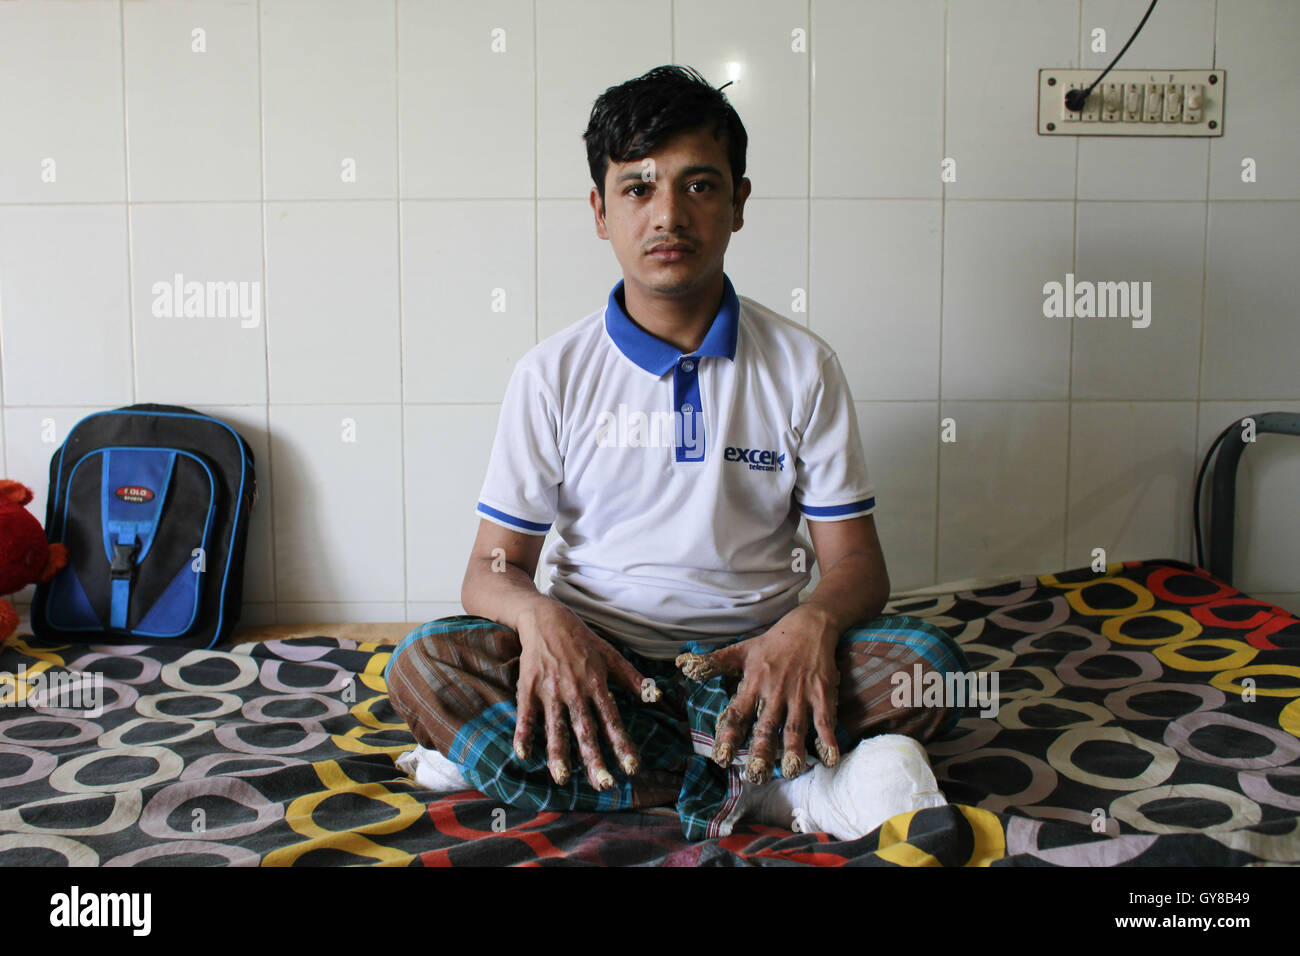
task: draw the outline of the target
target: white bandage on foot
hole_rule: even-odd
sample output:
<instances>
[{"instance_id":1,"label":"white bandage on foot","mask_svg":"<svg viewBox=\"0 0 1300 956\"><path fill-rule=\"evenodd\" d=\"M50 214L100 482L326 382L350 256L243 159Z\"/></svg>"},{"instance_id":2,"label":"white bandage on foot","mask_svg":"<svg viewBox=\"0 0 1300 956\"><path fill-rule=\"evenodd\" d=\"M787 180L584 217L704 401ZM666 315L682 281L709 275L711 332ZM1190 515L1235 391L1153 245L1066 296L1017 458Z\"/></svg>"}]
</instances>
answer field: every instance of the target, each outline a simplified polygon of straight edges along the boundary
<instances>
[{"instance_id":1,"label":"white bandage on foot","mask_svg":"<svg viewBox=\"0 0 1300 956\"><path fill-rule=\"evenodd\" d=\"M832 769L818 763L811 772L791 783L797 784L806 777L810 778L804 802L796 804L791 811L803 832L827 832L839 840L852 840L867 835L894 815L921 809L946 805L947 801L939 788L923 746L911 737L890 734L873 737L862 741Z\"/></svg>"},{"instance_id":2,"label":"white bandage on foot","mask_svg":"<svg viewBox=\"0 0 1300 956\"><path fill-rule=\"evenodd\" d=\"M809 770L793 780L774 778L763 784L743 783L744 790L742 800L741 819L791 829L795 819L795 808L805 805L813 773Z\"/></svg>"},{"instance_id":3,"label":"white bandage on foot","mask_svg":"<svg viewBox=\"0 0 1300 956\"><path fill-rule=\"evenodd\" d=\"M401 753L396 760L397 767L409 775L421 786L429 790L441 793L455 792L474 788L466 782L458 766L436 750L425 748L417 745L414 749Z\"/></svg>"}]
</instances>

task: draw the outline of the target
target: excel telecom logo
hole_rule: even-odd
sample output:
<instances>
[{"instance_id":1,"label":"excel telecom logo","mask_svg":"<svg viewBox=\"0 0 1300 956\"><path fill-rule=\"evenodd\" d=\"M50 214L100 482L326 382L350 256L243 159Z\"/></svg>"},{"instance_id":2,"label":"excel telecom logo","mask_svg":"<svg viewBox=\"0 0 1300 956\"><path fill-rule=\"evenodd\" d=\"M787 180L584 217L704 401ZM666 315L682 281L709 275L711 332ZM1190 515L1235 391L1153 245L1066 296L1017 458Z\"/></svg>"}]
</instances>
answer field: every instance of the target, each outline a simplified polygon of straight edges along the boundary
<instances>
[{"instance_id":1,"label":"excel telecom logo","mask_svg":"<svg viewBox=\"0 0 1300 956\"><path fill-rule=\"evenodd\" d=\"M736 446L730 446L725 449L724 457L726 461L747 463L751 471L784 471L784 466L786 455L773 450L749 449Z\"/></svg>"}]
</instances>

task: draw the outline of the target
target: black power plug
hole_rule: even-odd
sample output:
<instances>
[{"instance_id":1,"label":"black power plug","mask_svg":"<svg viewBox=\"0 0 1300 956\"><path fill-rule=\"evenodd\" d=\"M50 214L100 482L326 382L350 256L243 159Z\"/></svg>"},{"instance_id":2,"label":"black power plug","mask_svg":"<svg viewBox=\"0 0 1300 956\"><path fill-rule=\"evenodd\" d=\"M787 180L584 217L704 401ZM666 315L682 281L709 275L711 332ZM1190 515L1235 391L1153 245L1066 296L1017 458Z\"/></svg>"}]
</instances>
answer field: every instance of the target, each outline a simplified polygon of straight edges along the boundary
<instances>
[{"instance_id":1,"label":"black power plug","mask_svg":"<svg viewBox=\"0 0 1300 956\"><path fill-rule=\"evenodd\" d=\"M1068 110L1078 113L1082 111L1089 95L1092 91L1109 72L1122 57L1141 30L1157 4L1157 0L1153 0L1132 35L1110 64L1092 84L1085 89L1073 89L1067 92L1065 98L1065 105Z\"/></svg>"}]
</instances>

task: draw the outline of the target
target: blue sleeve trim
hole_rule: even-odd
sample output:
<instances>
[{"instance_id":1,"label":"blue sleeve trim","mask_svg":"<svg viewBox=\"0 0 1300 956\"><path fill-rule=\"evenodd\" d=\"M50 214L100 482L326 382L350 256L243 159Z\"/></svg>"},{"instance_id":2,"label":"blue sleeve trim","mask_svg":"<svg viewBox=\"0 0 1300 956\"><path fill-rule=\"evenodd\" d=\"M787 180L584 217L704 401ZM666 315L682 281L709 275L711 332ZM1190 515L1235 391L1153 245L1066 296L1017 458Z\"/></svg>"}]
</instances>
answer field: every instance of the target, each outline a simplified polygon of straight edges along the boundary
<instances>
[{"instance_id":1,"label":"blue sleeve trim","mask_svg":"<svg viewBox=\"0 0 1300 956\"><path fill-rule=\"evenodd\" d=\"M857 502L844 505L819 507L799 505L803 514L808 517L835 517L868 512L875 508L875 497L873 496Z\"/></svg>"},{"instance_id":2,"label":"blue sleeve trim","mask_svg":"<svg viewBox=\"0 0 1300 956\"><path fill-rule=\"evenodd\" d=\"M528 521L493 508L480 501L477 506L477 512L496 519L510 526L523 531L545 533L551 528L551 523L543 523Z\"/></svg>"}]
</instances>

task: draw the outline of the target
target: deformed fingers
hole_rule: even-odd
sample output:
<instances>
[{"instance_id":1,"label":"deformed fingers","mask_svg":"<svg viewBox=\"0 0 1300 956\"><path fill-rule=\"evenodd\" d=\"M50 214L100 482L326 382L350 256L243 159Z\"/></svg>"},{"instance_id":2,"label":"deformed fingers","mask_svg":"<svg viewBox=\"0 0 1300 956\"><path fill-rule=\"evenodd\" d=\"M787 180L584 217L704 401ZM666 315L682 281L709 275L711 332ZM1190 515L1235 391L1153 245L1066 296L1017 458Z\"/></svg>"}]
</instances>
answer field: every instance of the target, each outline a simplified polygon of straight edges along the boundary
<instances>
[{"instance_id":1,"label":"deformed fingers","mask_svg":"<svg viewBox=\"0 0 1300 956\"><path fill-rule=\"evenodd\" d=\"M691 653L685 653L678 656L675 661L676 666L682 671L684 675L693 680L702 681L707 680L719 672L716 668L710 656Z\"/></svg>"},{"instance_id":2,"label":"deformed fingers","mask_svg":"<svg viewBox=\"0 0 1300 956\"><path fill-rule=\"evenodd\" d=\"M715 739L713 751L713 759L719 766L728 767L734 758L738 745L747 738L749 727L752 721L752 705L739 697L734 697L720 714L715 726Z\"/></svg>"},{"instance_id":3,"label":"deformed fingers","mask_svg":"<svg viewBox=\"0 0 1300 956\"><path fill-rule=\"evenodd\" d=\"M833 698L822 696L814 698L813 717L816 734L815 746L820 760L826 767L833 767L838 763L840 755L835 738L835 708Z\"/></svg>"},{"instance_id":4,"label":"deformed fingers","mask_svg":"<svg viewBox=\"0 0 1300 956\"><path fill-rule=\"evenodd\" d=\"M530 687L525 688L521 686L518 690L516 704L516 727L513 743L514 754L518 760L527 760L531 753L532 739L537 713L537 702Z\"/></svg>"},{"instance_id":5,"label":"deformed fingers","mask_svg":"<svg viewBox=\"0 0 1300 956\"><path fill-rule=\"evenodd\" d=\"M781 702L770 702L760 699L750 745L745 771L745 778L751 783L763 783L771 778L775 764L776 738L781 716Z\"/></svg>"},{"instance_id":6,"label":"deformed fingers","mask_svg":"<svg viewBox=\"0 0 1300 956\"><path fill-rule=\"evenodd\" d=\"M596 725L586 701L579 696L569 702L569 710L578 747L588 780L593 788L600 791L611 789L615 783L613 777L604 766L598 745Z\"/></svg>"},{"instance_id":7,"label":"deformed fingers","mask_svg":"<svg viewBox=\"0 0 1300 956\"><path fill-rule=\"evenodd\" d=\"M640 759L637 749L625 729L612 696L607 689L602 688L594 694L593 701L606 736L624 773L630 777L640 770Z\"/></svg>"},{"instance_id":8,"label":"deformed fingers","mask_svg":"<svg viewBox=\"0 0 1300 956\"><path fill-rule=\"evenodd\" d=\"M800 707L789 710L783 734L782 776L786 779L794 779L803 773L806 767L805 741L807 730L806 708Z\"/></svg>"},{"instance_id":9,"label":"deformed fingers","mask_svg":"<svg viewBox=\"0 0 1300 956\"><path fill-rule=\"evenodd\" d=\"M555 784L562 786L567 785L570 775L570 769L568 760L569 744L568 726L562 708L552 695L548 695L545 701L545 713L548 767Z\"/></svg>"}]
</instances>

